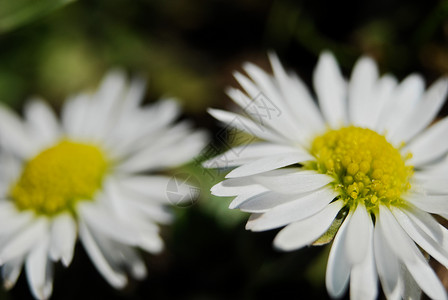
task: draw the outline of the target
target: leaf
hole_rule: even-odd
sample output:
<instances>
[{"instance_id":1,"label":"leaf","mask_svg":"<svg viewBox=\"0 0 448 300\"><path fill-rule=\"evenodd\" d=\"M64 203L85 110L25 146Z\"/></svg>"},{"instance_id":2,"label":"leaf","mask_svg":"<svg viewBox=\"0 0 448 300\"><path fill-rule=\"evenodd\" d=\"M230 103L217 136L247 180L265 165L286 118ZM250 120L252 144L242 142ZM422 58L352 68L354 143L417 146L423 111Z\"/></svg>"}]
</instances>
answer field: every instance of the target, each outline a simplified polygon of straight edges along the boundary
<instances>
[{"instance_id":1,"label":"leaf","mask_svg":"<svg viewBox=\"0 0 448 300\"><path fill-rule=\"evenodd\" d=\"M333 222L332 224L327 231L312 244L314 246L319 246L327 244L332 241L338 230L344 220L346 215L347 215L347 211L342 211L344 212L340 212Z\"/></svg>"},{"instance_id":2,"label":"leaf","mask_svg":"<svg viewBox=\"0 0 448 300\"><path fill-rule=\"evenodd\" d=\"M0 2L0 34L3 34L40 18L76 0L4 0Z\"/></svg>"}]
</instances>

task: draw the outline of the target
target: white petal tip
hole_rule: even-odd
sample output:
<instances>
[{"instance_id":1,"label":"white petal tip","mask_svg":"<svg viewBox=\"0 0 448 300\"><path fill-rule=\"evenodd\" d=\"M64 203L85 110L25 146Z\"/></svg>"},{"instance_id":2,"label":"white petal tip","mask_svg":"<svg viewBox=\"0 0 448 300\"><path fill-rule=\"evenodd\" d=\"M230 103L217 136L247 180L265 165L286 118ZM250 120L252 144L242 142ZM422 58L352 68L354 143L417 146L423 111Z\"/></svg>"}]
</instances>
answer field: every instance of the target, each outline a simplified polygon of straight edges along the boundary
<instances>
[{"instance_id":1,"label":"white petal tip","mask_svg":"<svg viewBox=\"0 0 448 300\"><path fill-rule=\"evenodd\" d=\"M279 61L279 60L278 56L274 50L268 50L268 56L271 62L274 61Z\"/></svg>"},{"instance_id":2,"label":"white petal tip","mask_svg":"<svg viewBox=\"0 0 448 300\"><path fill-rule=\"evenodd\" d=\"M147 270L145 266L138 264L140 265L135 265L132 269L132 273L133 277L137 279L138 280L142 280L146 278L147 274Z\"/></svg>"},{"instance_id":3,"label":"white petal tip","mask_svg":"<svg viewBox=\"0 0 448 300\"><path fill-rule=\"evenodd\" d=\"M245 75L243 75L238 71L233 71L232 74L234 78L235 78L238 82L240 78L244 76Z\"/></svg>"},{"instance_id":4,"label":"white petal tip","mask_svg":"<svg viewBox=\"0 0 448 300\"><path fill-rule=\"evenodd\" d=\"M68 267L71 264L72 260L73 257L71 256L70 258L64 257L63 256L61 260L64 267Z\"/></svg>"},{"instance_id":5,"label":"white petal tip","mask_svg":"<svg viewBox=\"0 0 448 300\"><path fill-rule=\"evenodd\" d=\"M6 290L9 290L14 287L15 284L16 283L8 280L5 280L4 284L3 285Z\"/></svg>"},{"instance_id":6,"label":"white petal tip","mask_svg":"<svg viewBox=\"0 0 448 300\"><path fill-rule=\"evenodd\" d=\"M281 241L279 241L276 237L273 242L273 245L274 249L279 250L277 251L282 251L286 252L291 251L298 249L299 248L294 248L289 246L285 244Z\"/></svg>"},{"instance_id":7,"label":"white petal tip","mask_svg":"<svg viewBox=\"0 0 448 300\"><path fill-rule=\"evenodd\" d=\"M117 289L122 289L127 285L128 281L126 277L121 275L116 277L114 282L110 282L113 287Z\"/></svg>"},{"instance_id":8,"label":"white petal tip","mask_svg":"<svg viewBox=\"0 0 448 300\"><path fill-rule=\"evenodd\" d=\"M268 230L269 229L267 229L262 226L255 224L253 224L250 228L251 231L256 232L260 232Z\"/></svg>"},{"instance_id":9,"label":"white petal tip","mask_svg":"<svg viewBox=\"0 0 448 300\"><path fill-rule=\"evenodd\" d=\"M216 115L218 115L221 111L221 110L213 108L207 108L207 112L214 117L217 118Z\"/></svg>"}]
</instances>

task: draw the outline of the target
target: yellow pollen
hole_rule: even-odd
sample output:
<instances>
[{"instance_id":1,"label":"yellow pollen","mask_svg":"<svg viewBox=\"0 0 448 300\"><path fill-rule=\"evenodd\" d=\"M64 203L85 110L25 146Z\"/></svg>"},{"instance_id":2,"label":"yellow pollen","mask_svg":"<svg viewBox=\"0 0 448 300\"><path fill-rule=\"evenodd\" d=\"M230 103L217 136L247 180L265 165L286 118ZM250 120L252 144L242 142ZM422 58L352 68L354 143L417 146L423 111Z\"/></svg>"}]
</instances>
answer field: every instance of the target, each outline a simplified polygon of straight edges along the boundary
<instances>
[{"instance_id":1,"label":"yellow pollen","mask_svg":"<svg viewBox=\"0 0 448 300\"><path fill-rule=\"evenodd\" d=\"M102 184L103 178L109 165L104 153L97 147L93 145L72 142L64 140L54 146L43 151L28 162L25 165L21 175L10 191L10 196L18 208L22 210L33 210L36 214L53 215L65 211L74 212L74 206L77 201L91 200Z\"/></svg>"},{"instance_id":2,"label":"yellow pollen","mask_svg":"<svg viewBox=\"0 0 448 300\"><path fill-rule=\"evenodd\" d=\"M412 154L407 154L404 158L400 153L399 149L395 148L387 141L385 137L369 129L351 126L335 130L330 130L321 136L314 139L310 152L316 157L316 161L308 164L304 168L316 170L321 173L330 175L335 178L334 187L348 206L355 206L360 202L364 203L369 211L373 212L377 209L379 204L398 206L405 202L401 198L402 194L410 189L410 179L413 173L413 167L405 164Z\"/></svg>"}]
</instances>

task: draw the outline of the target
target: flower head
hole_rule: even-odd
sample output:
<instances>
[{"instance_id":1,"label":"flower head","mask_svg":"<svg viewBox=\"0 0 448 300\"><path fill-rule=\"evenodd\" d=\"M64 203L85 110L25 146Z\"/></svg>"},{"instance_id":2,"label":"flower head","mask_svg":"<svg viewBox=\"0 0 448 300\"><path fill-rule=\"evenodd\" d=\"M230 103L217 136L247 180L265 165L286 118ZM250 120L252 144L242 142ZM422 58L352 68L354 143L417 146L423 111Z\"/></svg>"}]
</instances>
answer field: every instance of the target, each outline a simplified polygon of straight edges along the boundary
<instances>
[{"instance_id":1,"label":"flower head","mask_svg":"<svg viewBox=\"0 0 448 300\"><path fill-rule=\"evenodd\" d=\"M163 100L148 107L140 107L145 86L141 79L135 79L128 86L124 74L115 70L106 76L97 92L92 94L82 93L69 99L62 109L61 124L46 103L37 99L30 101L25 108L25 120L21 121L17 115L5 107L0 107L0 141L4 151L0 156L2 167L0 172L1 184L0 217L2 224L0 231L0 258L6 287L13 287L24 264L31 291L36 298L47 299L52 293L52 263L61 260L66 267L70 264L78 235L94 265L109 283L116 288L122 288L127 282L127 273L137 278L143 278L146 274L146 268L135 247L154 253L160 252L163 248L163 242L159 235L158 224L170 223L172 218L166 207L169 203L165 193L170 177L149 173L185 163L199 153L205 142L205 134L201 131L193 131L187 122L174 123L179 114L179 107L174 100Z\"/></svg>"},{"instance_id":2,"label":"flower head","mask_svg":"<svg viewBox=\"0 0 448 300\"><path fill-rule=\"evenodd\" d=\"M431 214L448 218L448 190L444 183L448 178L448 143L445 135L448 130L448 117L429 127L445 100L448 86L447 79L440 79L425 91L423 79L414 73L400 83L391 75L379 76L376 65L370 58L364 57L357 62L348 82L342 75L333 56L325 51L319 58L313 79L319 107L304 84L295 74L286 72L275 55L269 55L274 75L268 74L253 64L246 64L244 68L249 77L237 72L235 76L245 92L231 88L227 93L245 111L241 115L211 108L210 113L219 120L255 136L262 141L231 149L219 157L206 162L204 166L237 167L228 174L226 179L212 188L212 193L219 196L236 196L230 206L252 213L246 228L256 232L286 226L275 236L274 245L281 250L295 250L310 244L321 245L333 240L326 272L326 283L329 294L334 297L342 296L350 281L350 295L352 299L374 299L377 295L378 276L387 299L403 298L409 293L408 284L418 286L431 298L446 299L445 289L427 262L423 250L448 268L448 232Z\"/></svg>"}]
</instances>

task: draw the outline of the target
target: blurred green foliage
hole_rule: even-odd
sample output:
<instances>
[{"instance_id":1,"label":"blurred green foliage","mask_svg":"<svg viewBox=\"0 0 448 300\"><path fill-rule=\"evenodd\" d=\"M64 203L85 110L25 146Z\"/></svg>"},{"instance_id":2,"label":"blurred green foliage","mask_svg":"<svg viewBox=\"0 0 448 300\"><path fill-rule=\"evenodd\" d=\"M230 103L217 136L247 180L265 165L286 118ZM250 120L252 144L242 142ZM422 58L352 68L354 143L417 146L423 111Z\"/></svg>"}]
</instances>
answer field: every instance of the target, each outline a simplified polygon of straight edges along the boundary
<instances>
[{"instance_id":1,"label":"blurred green foliage","mask_svg":"<svg viewBox=\"0 0 448 300\"><path fill-rule=\"evenodd\" d=\"M0 6L0 101L20 110L27 98L34 95L44 96L56 110L69 94L96 87L103 74L110 68L120 67L132 74L142 74L148 78L147 103L164 96L175 96L183 103L185 116L194 120L198 127L210 128L212 143L218 143L219 149L225 151L227 146L219 143L218 134L222 129L206 112L207 107L232 108L232 104L223 91L226 86L237 86L231 74L235 69L240 70L243 62L248 60L268 69L266 52L274 49L287 67L296 71L308 84L319 53L326 48L333 51L341 63L343 72L347 75L357 58L364 53L378 60L381 71L395 73L400 79L414 71L421 72L429 82L448 72L448 1L361 1L281 0L258 1L254 0L171 0L167 1L145 0L78 0L67 6L68 0L2 0ZM166 250L159 256L146 255L150 276L142 283L133 282L123 291L116 291L107 285L90 263L82 248L78 246L73 264L67 270L58 265L56 272L54 299L101 298L106 299L269 299L294 295L298 298L322 299L327 297L323 283L328 247L312 247L289 253L279 253L271 247L276 231L254 233L245 231L244 226L247 214L226 208L232 199L209 196L209 189L225 175L221 172L207 174L198 163L194 162L169 173L187 172L200 180L202 189L201 197L195 205L185 208L175 208L176 222L163 230L167 245ZM26 299L30 297L24 275L10 293L0 292L1 299Z\"/></svg>"},{"instance_id":2,"label":"blurred green foliage","mask_svg":"<svg viewBox=\"0 0 448 300\"><path fill-rule=\"evenodd\" d=\"M0 2L0 34L4 34L28 23L54 11L55 10L75 0L42 0L38 1L30 0L16 0L12 1L4 1Z\"/></svg>"}]
</instances>

